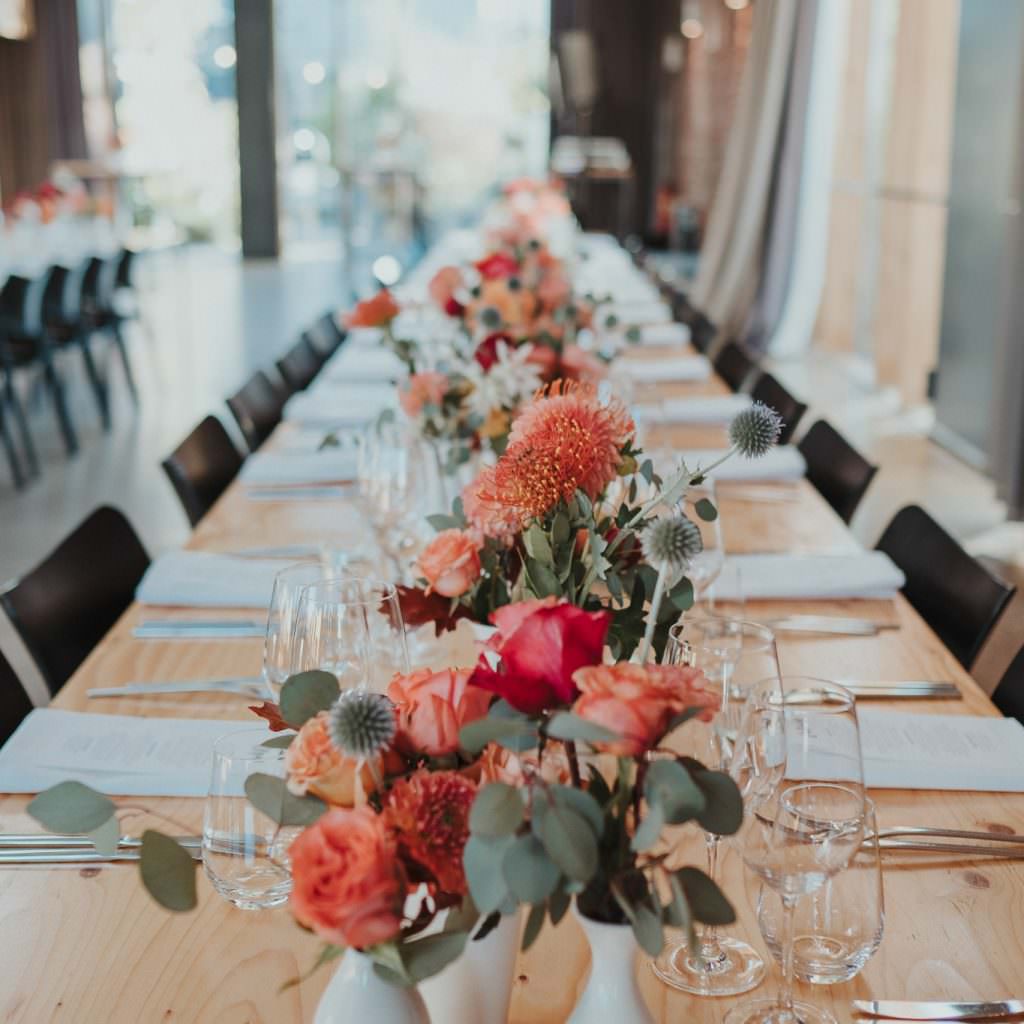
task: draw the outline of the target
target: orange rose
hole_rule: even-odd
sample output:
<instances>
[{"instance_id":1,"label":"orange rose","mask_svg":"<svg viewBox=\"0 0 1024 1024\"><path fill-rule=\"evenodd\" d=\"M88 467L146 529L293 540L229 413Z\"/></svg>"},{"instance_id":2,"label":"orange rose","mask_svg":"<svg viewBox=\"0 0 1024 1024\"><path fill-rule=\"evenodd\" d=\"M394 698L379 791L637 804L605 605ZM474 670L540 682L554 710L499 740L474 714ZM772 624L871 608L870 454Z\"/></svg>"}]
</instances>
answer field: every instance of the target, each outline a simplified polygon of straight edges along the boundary
<instances>
[{"instance_id":1,"label":"orange rose","mask_svg":"<svg viewBox=\"0 0 1024 1024\"><path fill-rule=\"evenodd\" d=\"M492 696L482 690L467 685L472 669L435 671L422 669L407 675L396 675L388 686L387 695L398 707L398 730L396 745L412 754L440 756L458 751L459 731L463 726L484 716L487 712Z\"/></svg>"},{"instance_id":2,"label":"orange rose","mask_svg":"<svg viewBox=\"0 0 1024 1024\"><path fill-rule=\"evenodd\" d=\"M457 597L467 592L481 576L481 567L478 542L468 533L455 528L441 531L420 554L417 564L419 571L428 584L426 593L435 592L445 597Z\"/></svg>"},{"instance_id":3,"label":"orange rose","mask_svg":"<svg viewBox=\"0 0 1024 1024\"><path fill-rule=\"evenodd\" d=\"M492 308L497 311L502 326L515 328L524 326L529 322L536 308L536 297L524 288L513 289L509 287L508 279L483 280L480 286L480 296L470 304L470 315L474 323L478 321L483 309Z\"/></svg>"},{"instance_id":4,"label":"orange rose","mask_svg":"<svg viewBox=\"0 0 1024 1024\"><path fill-rule=\"evenodd\" d=\"M428 284L428 291L430 296L439 308L446 311L449 303L454 297L456 292L463 284L462 272L457 266L443 266L435 273Z\"/></svg>"},{"instance_id":5,"label":"orange rose","mask_svg":"<svg viewBox=\"0 0 1024 1024\"><path fill-rule=\"evenodd\" d=\"M405 387L399 390L399 402L404 412L409 416L415 418L421 413L425 405L440 406L449 387L449 380L446 374L439 371L425 371L411 375Z\"/></svg>"},{"instance_id":6,"label":"orange rose","mask_svg":"<svg viewBox=\"0 0 1024 1024\"><path fill-rule=\"evenodd\" d=\"M387 325L399 314L400 308L387 289L382 289L375 295L358 303L348 316L346 322L348 327L382 327Z\"/></svg>"},{"instance_id":7,"label":"orange rose","mask_svg":"<svg viewBox=\"0 0 1024 1024\"><path fill-rule=\"evenodd\" d=\"M328 730L328 711L322 711L305 723L287 749L285 760L288 789L297 795L314 794L332 805L350 807L357 803L360 796L374 790L374 779L370 767L364 762L357 775L357 762L345 756L332 742Z\"/></svg>"},{"instance_id":8,"label":"orange rose","mask_svg":"<svg viewBox=\"0 0 1024 1024\"><path fill-rule=\"evenodd\" d=\"M366 949L394 938L400 932L407 885L397 853L396 844L385 824L370 807L364 806L351 810L331 809L297 837L290 848L293 884L290 906L296 919L326 941L338 945Z\"/></svg>"},{"instance_id":9,"label":"orange rose","mask_svg":"<svg viewBox=\"0 0 1024 1024\"><path fill-rule=\"evenodd\" d=\"M535 753L518 754L492 742L482 752L479 760L472 766L481 785L491 782L502 782L516 786L522 785L528 777L534 777L537 773L538 760ZM569 784L571 777L571 768L563 745L549 742L540 761L540 777L549 784Z\"/></svg>"},{"instance_id":10,"label":"orange rose","mask_svg":"<svg viewBox=\"0 0 1024 1024\"><path fill-rule=\"evenodd\" d=\"M636 756L656 745L664 735L673 716L688 708L699 707L704 709L699 716L702 721L710 721L719 705L718 697L704 689L705 679L700 669L684 666L640 665L621 663L580 668L574 673L573 680L581 693L573 708L576 714L621 736L621 741L594 744L595 748L619 756Z\"/></svg>"}]
</instances>

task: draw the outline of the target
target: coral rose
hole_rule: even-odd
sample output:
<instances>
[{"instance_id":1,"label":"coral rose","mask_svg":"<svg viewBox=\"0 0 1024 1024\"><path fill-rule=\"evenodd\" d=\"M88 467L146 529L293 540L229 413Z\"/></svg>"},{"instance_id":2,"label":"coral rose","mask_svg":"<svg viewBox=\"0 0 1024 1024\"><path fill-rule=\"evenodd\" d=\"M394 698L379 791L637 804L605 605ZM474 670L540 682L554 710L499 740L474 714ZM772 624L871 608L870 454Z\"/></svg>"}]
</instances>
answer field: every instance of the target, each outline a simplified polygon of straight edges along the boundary
<instances>
[{"instance_id":1,"label":"coral rose","mask_svg":"<svg viewBox=\"0 0 1024 1024\"><path fill-rule=\"evenodd\" d=\"M594 748L619 756L636 756L656 746L665 734L673 717L688 708L701 708L699 718L706 722L711 720L719 705L718 695L704 690L705 678L699 669L686 666L664 666L621 663L612 665L597 665L578 669L573 678L581 693L572 710L579 716L618 734L622 740L593 744Z\"/></svg>"},{"instance_id":2,"label":"coral rose","mask_svg":"<svg viewBox=\"0 0 1024 1024\"><path fill-rule=\"evenodd\" d=\"M449 387L449 380L446 374L439 371L425 371L411 375L404 388L399 390L399 402L404 412L409 416L415 418L421 413L425 405L440 406Z\"/></svg>"},{"instance_id":3,"label":"coral rose","mask_svg":"<svg viewBox=\"0 0 1024 1024\"><path fill-rule=\"evenodd\" d=\"M364 806L352 810L332 809L296 838L289 850L293 880L291 908L296 919L326 941L337 945L365 949L393 939L400 932L407 887L396 844L384 822L371 808Z\"/></svg>"},{"instance_id":4,"label":"coral rose","mask_svg":"<svg viewBox=\"0 0 1024 1024\"><path fill-rule=\"evenodd\" d=\"M567 602L548 598L503 606L491 615L499 631L489 645L501 656L498 669L493 669L487 655L482 656L470 679L470 684L497 694L514 707L529 715L569 704L578 694L572 675L581 667L600 664L606 634L612 620L608 611L587 612Z\"/></svg>"},{"instance_id":5,"label":"coral rose","mask_svg":"<svg viewBox=\"0 0 1024 1024\"><path fill-rule=\"evenodd\" d=\"M350 327L383 327L390 323L400 312L400 308L387 289L383 289L369 299L359 302L346 318L346 324Z\"/></svg>"},{"instance_id":6,"label":"coral rose","mask_svg":"<svg viewBox=\"0 0 1024 1024\"><path fill-rule=\"evenodd\" d=\"M443 266L435 273L428 284L428 293L438 307L447 312L449 303L453 300L456 292L463 284L462 271L456 266Z\"/></svg>"},{"instance_id":7,"label":"coral rose","mask_svg":"<svg viewBox=\"0 0 1024 1024\"><path fill-rule=\"evenodd\" d=\"M429 669L422 669L407 675L396 675L388 686L387 695L398 707L398 732L395 742L399 748L411 754L424 754L435 757L456 752L459 748L459 731L465 725L486 715L491 698L486 692L467 685L472 669L446 669L436 672Z\"/></svg>"},{"instance_id":8,"label":"coral rose","mask_svg":"<svg viewBox=\"0 0 1024 1024\"><path fill-rule=\"evenodd\" d=\"M286 751L285 762L288 789L297 795L312 794L333 805L351 807L365 794L374 791L373 774L368 764L359 765L356 761L345 756L331 741L328 727L329 715L327 711L321 711L304 724Z\"/></svg>"},{"instance_id":9,"label":"coral rose","mask_svg":"<svg viewBox=\"0 0 1024 1024\"><path fill-rule=\"evenodd\" d=\"M420 555L417 564L419 571L428 584L426 593L435 592L446 597L457 597L467 592L481 576L481 564L479 554L479 543L469 533L454 528L439 532Z\"/></svg>"}]
</instances>

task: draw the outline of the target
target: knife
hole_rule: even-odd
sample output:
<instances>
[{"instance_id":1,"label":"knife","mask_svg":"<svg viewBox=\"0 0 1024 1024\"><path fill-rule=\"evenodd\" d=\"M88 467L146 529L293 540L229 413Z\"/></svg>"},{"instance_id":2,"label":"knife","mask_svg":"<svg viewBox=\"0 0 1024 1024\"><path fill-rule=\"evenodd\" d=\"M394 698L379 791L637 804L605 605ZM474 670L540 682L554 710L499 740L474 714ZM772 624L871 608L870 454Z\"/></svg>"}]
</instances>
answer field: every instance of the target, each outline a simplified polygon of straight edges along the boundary
<instances>
[{"instance_id":1,"label":"knife","mask_svg":"<svg viewBox=\"0 0 1024 1024\"><path fill-rule=\"evenodd\" d=\"M338 499L352 497L355 493L355 489L350 487L327 485L329 486L291 486L271 487L265 486L249 488L244 493L249 500L260 501L289 501Z\"/></svg>"},{"instance_id":2,"label":"knife","mask_svg":"<svg viewBox=\"0 0 1024 1024\"><path fill-rule=\"evenodd\" d=\"M265 698L269 696L269 689L261 677L241 677L233 679L168 682L131 682L113 687L92 688L87 690L87 697L95 698L185 693L220 693L239 694L248 697Z\"/></svg>"},{"instance_id":3,"label":"knife","mask_svg":"<svg viewBox=\"0 0 1024 1024\"><path fill-rule=\"evenodd\" d=\"M811 633L818 633L835 635L874 636L882 626L874 620L833 616L807 615L795 614L773 619L764 620L764 624L778 632Z\"/></svg>"},{"instance_id":4,"label":"knife","mask_svg":"<svg viewBox=\"0 0 1024 1024\"><path fill-rule=\"evenodd\" d=\"M940 681L935 682L919 681L898 682L868 681L845 681L838 684L850 690L857 697L866 699L901 698L961 699L962 695L955 683Z\"/></svg>"},{"instance_id":5,"label":"knife","mask_svg":"<svg viewBox=\"0 0 1024 1024\"><path fill-rule=\"evenodd\" d=\"M880 1019L922 1021L979 1021L1024 1015L1024 1002L1013 1000L986 1002L957 1002L871 1001L855 1000L852 1005L860 1015Z\"/></svg>"},{"instance_id":6,"label":"knife","mask_svg":"<svg viewBox=\"0 0 1024 1024\"><path fill-rule=\"evenodd\" d=\"M152 619L140 621L133 630L133 637L141 639L168 639L187 638L191 639L214 638L237 638L264 637L267 625L263 621L239 619L233 620L198 619Z\"/></svg>"},{"instance_id":7,"label":"knife","mask_svg":"<svg viewBox=\"0 0 1024 1024\"><path fill-rule=\"evenodd\" d=\"M311 544L295 544L291 545L260 547L250 547L231 550L223 553L242 558L269 559L291 559L298 560L319 558L323 551L323 546Z\"/></svg>"}]
</instances>

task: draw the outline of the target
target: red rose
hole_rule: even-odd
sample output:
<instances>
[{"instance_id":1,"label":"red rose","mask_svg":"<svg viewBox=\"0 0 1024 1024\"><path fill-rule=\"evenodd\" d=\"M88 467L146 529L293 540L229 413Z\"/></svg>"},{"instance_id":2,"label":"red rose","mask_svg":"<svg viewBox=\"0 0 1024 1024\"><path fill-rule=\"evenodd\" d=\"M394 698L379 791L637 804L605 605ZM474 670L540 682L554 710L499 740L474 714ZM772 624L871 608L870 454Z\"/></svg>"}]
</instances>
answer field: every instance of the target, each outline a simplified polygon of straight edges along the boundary
<instances>
[{"instance_id":1,"label":"red rose","mask_svg":"<svg viewBox=\"0 0 1024 1024\"><path fill-rule=\"evenodd\" d=\"M497 694L521 712L532 714L571 703L579 693L572 677L579 668L601 664L605 637L611 622L611 614L605 611L588 612L564 601L549 597L545 599L516 603L497 610L491 617L499 631L489 645L501 658L497 669L492 668L485 653L468 681L473 685Z\"/></svg>"},{"instance_id":2,"label":"red rose","mask_svg":"<svg viewBox=\"0 0 1024 1024\"><path fill-rule=\"evenodd\" d=\"M519 271L519 264L517 260L507 253L498 251L493 253L474 264L477 270L483 278L488 280L506 278L516 275Z\"/></svg>"},{"instance_id":3,"label":"red rose","mask_svg":"<svg viewBox=\"0 0 1024 1024\"><path fill-rule=\"evenodd\" d=\"M455 318L461 318L465 311L465 306L452 296L446 302L444 306L444 312L449 316Z\"/></svg>"},{"instance_id":4,"label":"red rose","mask_svg":"<svg viewBox=\"0 0 1024 1024\"><path fill-rule=\"evenodd\" d=\"M515 347L512 336L504 332L494 332L485 337L477 347L474 353L474 358L484 371L489 371L498 360L498 343L503 342L510 348Z\"/></svg>"}]
</instances>

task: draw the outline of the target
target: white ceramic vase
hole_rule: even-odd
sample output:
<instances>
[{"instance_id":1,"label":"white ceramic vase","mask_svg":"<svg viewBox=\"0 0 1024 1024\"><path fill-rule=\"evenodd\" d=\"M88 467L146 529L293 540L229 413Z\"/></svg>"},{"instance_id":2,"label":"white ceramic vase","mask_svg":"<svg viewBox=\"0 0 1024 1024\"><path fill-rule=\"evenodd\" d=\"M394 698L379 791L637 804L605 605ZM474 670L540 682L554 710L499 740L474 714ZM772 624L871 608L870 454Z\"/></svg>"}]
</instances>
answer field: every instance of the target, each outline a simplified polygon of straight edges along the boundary
<instances>
[{"instance_id":1,"label":"white ceramic vase","mask_svg":"<svg viewBox=\"0 0 1024 1024\"><path fill-rule=\"evenodd\" d=\"M502 917L498 925L481 940L468 942L462 955L438 974L420 983L419 988L431 1019L438 1024L506 1024L519 941L519 914Z\"/></svg>"},{"instance_id":2,"label":"white ceramic vase","mask_svg":"<svg viewBox=\"0 0 1024 1024\"><path fill-rule=\"evenodd\" d=\"M631 928L628 924L618 925L599 922L586 917L577 911L576 915L589 942L592 958L591 970L587 983L567 1024L654 1024L654 1020L643 1000L636 978L636 955L638 947Z\"/></svg>"},{"instance_id":3,"label":"white ceramic vase","mask_svg":"<svg viewBox=\"0 0 1024 1024\"><path fill-rule=\"evenodd\" d=\"M372 959L355 950L348 949L322 996L313 1019L313 1024L358 1024L375 1021L390 1024L430 1024L431 1019L422 997L416 988L405 988L391 984L378 976L374 970Z\"/></svg>"}]
</instances>

